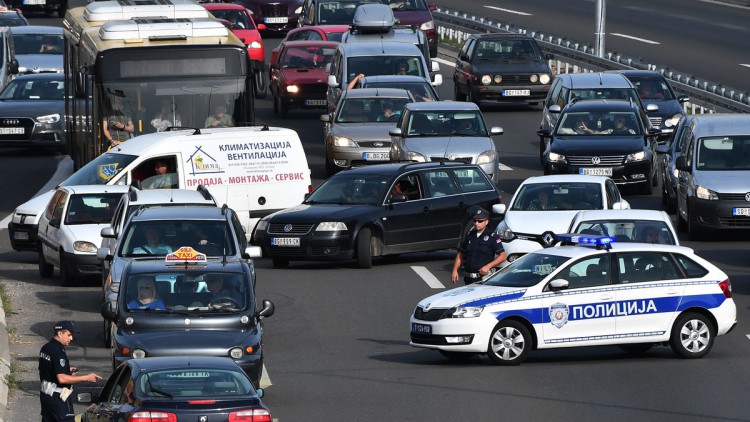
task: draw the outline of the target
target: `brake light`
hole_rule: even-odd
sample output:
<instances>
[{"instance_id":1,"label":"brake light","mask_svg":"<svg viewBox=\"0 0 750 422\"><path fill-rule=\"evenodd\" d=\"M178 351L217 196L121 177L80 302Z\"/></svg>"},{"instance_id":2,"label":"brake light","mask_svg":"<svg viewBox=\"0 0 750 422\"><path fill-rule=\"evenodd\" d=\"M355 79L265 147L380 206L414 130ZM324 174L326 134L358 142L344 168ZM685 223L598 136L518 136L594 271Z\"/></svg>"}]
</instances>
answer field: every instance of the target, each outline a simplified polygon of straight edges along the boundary
<instances>
[{"instance_id":1,"label":"brake light","mask_svg":"<svg viewBox=\"0 0 750 422\"><path fill-rule=\"evenodd\" d=\"M203 399L199 400L190 400L189 399L188 404L193 405L198 405L215 404L216 402L216 400L208 399Z\"/></svg>"},{"instance_id":2,"label":"brake light","mask_svg":"<svg viewBox=\"0 0 750 422\"><path fill-rule=\"evenodd\" d=\"M152 411L140 411L130 415L127 422L177 422L177 418L175 414L166 412Z\"/></svg>"},{"instance_id":3,"label":"brake light","mask_svg":"<svg viewBox=\"0 0 750 422\"><path fill-rule=\"evenodd\" d=\"M718 283L722 291L726 298L731 298L732 296L732 289L730 280L728 278Z\"/></svg>"},{"instance_id":4,"label":"brake light","mask_svg":"<svg viewBox=\"0 0 750 422\"><path fill-rule=\"evenodd\" d=\"M227 421L232 422L272 422L271 414L267 409L261 408L256 408L252 409L247 409L231 412Z\"/></svg>"}]
</instances>

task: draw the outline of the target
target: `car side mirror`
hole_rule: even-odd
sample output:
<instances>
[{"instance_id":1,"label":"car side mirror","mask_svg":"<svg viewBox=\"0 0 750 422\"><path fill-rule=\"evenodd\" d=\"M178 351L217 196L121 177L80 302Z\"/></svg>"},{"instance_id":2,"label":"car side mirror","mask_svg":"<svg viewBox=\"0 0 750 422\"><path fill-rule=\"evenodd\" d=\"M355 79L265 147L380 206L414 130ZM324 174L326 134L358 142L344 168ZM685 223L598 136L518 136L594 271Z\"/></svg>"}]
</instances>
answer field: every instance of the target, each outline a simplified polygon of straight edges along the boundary
<instances>
[{"instance_id":1,"label":"car side mirror","mask_svg":"<svg viewBox=\"0 0 750 422\"><path fill-rule=\"evenodd\" d=\"M392 137L402 137L403 135L401 128L393 128L389 130L389 135Z\"/></svg>"},{"instance_id":2,"label":"car side mirror","mask_svg":"<svg viewBox=\"0 0 750 422\"><path fill-rule=\"evenodd\" d=\"M492 206L492 211L497 214L502 215L506 213L506 208L507 208L505 204L496 204Z\"/></svg>"},{"instance_id":3,"label":"car side mirror","mask_svg":"<svg viewBox=\"0 0 750 422\"><path fill-rule=\"evenodd\" d=\"M400 194L395 194L390 196L390 202L393 203L400 203L408 201L406 195Z\"/></svg>"},{"instance_id":4,"label":"car side mirror","mask_svg":"<svg viewBox=\"0 0 750 422\"><path fill-rule=\"evenodd\" d=\"M430 61L431 65L431 72L440 72L440 67L438 63L436 61L432 60Z\"/></svg>"},{"instance_id":5,"label":"car side mirror","mask_svg":"<svg viewBox=\"0 0 750 422\"><path fill-rule=\"evenodd\" d=\"M569 283L567 280L563 279L555 279L550 282L549 287L551 291L557 291L567 289L569 288Z\"/></svg>"},{"instance_id":6,"label":"car side mirror","mask_svg":"<svg viewBox=\"0 0 750 422\"><path fill-rule=\"evenodd\" d=\"M307 26L312 25L312 20L309 18L304 18L302 19L301 20L302 26Z\"/></svg>"},{"instance_id":7,"label":"car side mirror","mask_svg":"<svg viewBox=\"0 0 750 422\"><path fill-rule=\"evenodd\" d=\"M502 127L500 127L494 126L490 128L490 136L498 135L502 135L504 132L504 131Z\"/></svg>"},{"instance_id":8,"label":"car side mirror","mask_svg":"<svg viewBox=\"0 0 750 422\"><path fill-rule=\"evenodd\" d=\"M103 390L103 386L90 387L86 386L76 386L75 402L79 404L85 404L98 403L100 400L101 391Z\"/></svg>"},{"instance_id":9,"label":"car side mirror","mask_svg":"<svg viewBox=\"0 0 750 422\"><path fill-rule=\"evenodd\" d=\"M560 105L556 104L552 104L548 109L549 112L552 113L559 113L561 112L561 108Z\"/></svg>"},{"instance_id":10,"label":"car side mirror","mask_svg":"<svg viewBox=\"0 0 750 422\"><path fill-rule=\"evenodd\" d=\"M541 129L537 131L537 133L540 138L547 139L551 137L551 131L548 129Z\"/></svg>"},{"instance_id":11,"label":"car side mirror","mask_svg":"<svg viewBox=\"0 0 750 422\"><path fill-rule=\"evenodd\" d=\"M669 145L667 144L663 144L661 145L660 145L655 148L655 152L660 154L664 154L669 152Z\"/></svg>"},{"instance_id":12,"label":"car side mirror","mask_svg":"<svg viewBox=\"0 0 750 422\"><path fill-rule=\"evenodd\" d=\"M19 72L19 64L17 60L16 59L12 59L8 64L8 73L11 74L18 74Z\"/></svg>"},{"instance_id":13,"label":"car side mirror","mask_svg":"<svg viewBox=\"0 0 750 422\"><path fill-rule=\"evenodd\" d=\"M262 254L262 249L258 246L247 246L243 254L243 258L248 259L257 258L261 258Z\"/></svg>"},{"instance_id":14,"label":"car side mirror","mask_svg":"<svg viewBox=\"0 0 750 422\"><path fill-rule=\"evenodd\" d=\"M116 236L114 232L114 230L111 226L109 227L101 228L100 235L103 238L116 238Z\"/></svg>"},{"instance_id":15,"label":"car side mirror","mask_svg":"<svg viewBox=\"0 0 750 422\"><path fill-rule=\"evenodd\" d=\"M692 169L690 163L688 163L687 158L686 156L682 155L678 157L677 158L675 162L675 166L678 170L683 171L690 173L691 173Z\"/></svg>"},{"instance_id":16,"label":"car side mirror","mask_svg":"<svg viewBox=\"0 0 750 422\"><path fill-rule=\"evenodd\" d=\"M327 123L330 123L331 119L331 118L330 114L324 114L320 116L320 121Z\"/></svg>"},{"instance_id":17,"label":"car side mirror","mask_svg":"<svg viewBox=\"0 0 750 422\"><path fill-rule=\"evenodd\" d=\"M553 55L555 54L547 53L549 54L545 54L545 58L548 60L553 60L555 56Z\"/></svg>"},{"instance_id":18,"label":"car side mirror","mask_svg":"<svg viewBox=\"0 0 750 422\"><path fill-rule=\"evenodd\" d=\"M117 318L116 311L113 307L113 303L109 301L105 301L102 305L100 309L100 313L105 320L112 321L114 322Z\"/></svg>"},{"instance_id":19,"label":"car side mirror","mask_svg":"<svg viewBox=\"0 0 750 422\"><path fill-rule=\"evenodd\" d=\"M624 201L620 201L613 203L612 208L614 210L621 210L628 209L630 208L629 203L628 203Z\"/></svg>"},{"instance_id":20,"label":"car side mirror","mask_svg":"<svg viewBox=\"0 0 750 422\"><path fill-rule=\"evenodd\" d=\"M259 387L259 388L256 389L256 393L258 397L259 398L263 398L264 394L264 389Z\"/></svg>"},{"instance_id":21,"label":"car side mirror","mask_svg":"<svg viewBox=\"0 0 750 422\"><path fill-rule=\"evenodd\" d=\"M329 75L327 81L327 85L332 88L335 88L339 86L337 79L335 75Z\"/></svg>"},{"instance_id":22,"label":"car side mirror","mask_svg":"<svg viewBox=\"0 0 750 422\"><path fill-rule=\"evenodd\" d=\"M659 111L659 109L658 105L651 103L652 104L647 104L645 108L646 113L651 113Z\"/></svg>"},{"instance_id":23,"label":"car side mirror","mask_svg":"<svg viewBox=\"0 0 750 422\"><path fill-rule=\"evenodd\" d=\"M685 95L680 95L677 99L680 104L685 103L689 101L689 96Z\"/></svg>"},{"instance_id":24,"label":"car side mirror","mask_svg":"<svg viewBox=\"0 0 750 422\"><path fill-rule=\"evenodd\" d=\"M433 4L428 4L428 7L430 11L436 11L437 9L437 5Z\"/></svg>"},{"instance_id":25,"label":"car side mirror","mask_svg":"<svg viewBox=\"0 0 750 422\"><path fill-rule=\"evenodd\" d=\"M264 319L262 318L267 318L273 315L275 310L275 306L274 305L270 300L264 299L262 303L263 303L263 307L261 311L257 314L259 318Z\"/></svg>"},{"instance_id":26,"label":"car side mirror","mask_svg":"<svg viewBox=\"0 0 750 422\"><path fill-rule=\"evenodd\" d=\"M260 30L266 30L267 28L265 24L261 23L259 24L257 24L257 29Z\"/></svg>"},{"instance_id":27,"label":"car side mirror","mask_svg":"<svg viewBox=\"0 0 750 422\"><path fill-rule=\"evenodd\" d=\"M97 260L103 261L108 259L112 257L112 256L110 248L104 247L97 249L97 253L96 254Z\"/></svg>"},{"instance_id":28,"label":"car side mirror","mask_svg":"<svg viewBox=\"0 0 750 422\"><path fill-rule=\"evenodd\" d=\"M270 65L270 69L277 70L279 69L279 67L278 63L273 63Z\"/></svg>"},{"instance_id":29,"label":"car side mirror","mask_svg":"<svg viewBox=\"0 0 750 422\"><path fill-rule=\"evenodd\" d=\"M433 77L431 84L433 86L441 86L443 82L443 78L441 74L440 73L436 73Z\"/></svg>"},{"instance_id":30,"label":"car side mirror","mask_svg":"<svg viewBox=\"0 0 750 422\"><path fill-rule=\"evenodd\" d=\"M60 223L59 219L55 218L54 218L49 221L49 225L54 227L59 228L60 224Z\"/></svg>"}]
</instances>

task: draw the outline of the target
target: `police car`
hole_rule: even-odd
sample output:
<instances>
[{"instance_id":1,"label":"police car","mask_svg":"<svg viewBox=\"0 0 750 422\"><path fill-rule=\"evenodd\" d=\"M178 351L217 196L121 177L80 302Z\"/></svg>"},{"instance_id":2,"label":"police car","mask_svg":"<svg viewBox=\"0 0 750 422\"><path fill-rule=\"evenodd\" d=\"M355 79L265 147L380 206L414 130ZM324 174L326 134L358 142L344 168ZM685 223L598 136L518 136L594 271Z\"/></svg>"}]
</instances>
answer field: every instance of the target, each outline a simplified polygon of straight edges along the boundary
<instances>
[{"instance_id":1,"label":"police car","mask_svg":"<svg viewBox=\"0 0 750 422\"><path fill-rule=\"evenodd\" d=\"M485 352L493 362L502 365L517 365L525 360L531 350L579 346L618 345L627 352L641 353L658 344L668 344L683 358L701 358L711 350L716 336L729 333L737 323L736 309L728 276L689 248L671 245L616 242L614 237L565 234L556 236L563 244L525 255L484 281L434 295L420 301L411 318L411 346L438 350L449 359L460 360Z\"/></svg>"}]
</instances>

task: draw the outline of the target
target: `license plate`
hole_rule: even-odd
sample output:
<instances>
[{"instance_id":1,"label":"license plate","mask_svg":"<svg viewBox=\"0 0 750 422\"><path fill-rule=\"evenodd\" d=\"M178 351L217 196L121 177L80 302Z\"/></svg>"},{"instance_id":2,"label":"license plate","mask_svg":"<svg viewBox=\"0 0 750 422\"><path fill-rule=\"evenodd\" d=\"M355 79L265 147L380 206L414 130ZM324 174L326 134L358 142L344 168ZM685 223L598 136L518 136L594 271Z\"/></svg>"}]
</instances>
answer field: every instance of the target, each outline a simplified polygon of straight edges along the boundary
<instances>
[{"instance_id":1,"label":"license plate","mask_svg":"<svg viewBox=\"0 0 750 422\"><path fill-rule=\"evenodd\" d=\"M299 247L300 245L300 238L296 237L290 237L288 238L271 238L271 245L276 246L282 246Z\"/></svg>"},{"instance_id":2,"label":"license plate","mask_svg":"<svg viewBox=\"0 0 750 422\"><path fill-rule=\"evenodd\" d=\"M46 4L46 0L23 0L23 4L28 5L44 5Z\"/></svg>"},{"instance_id":3,"label":"license plate","mask_svg":"<svg viewBox=\"0 0 750 422\"><path fill-rule=\"evenodd\" d=\"M431 326L429 325L416 323L412 323L411 331L416 333L427 334L431 334Z\"/></svg>"},{"instance_id":4,"label":"license plate","mask_svg":"<svg viewBox=\"0 0 750 422\"><path fill-rule=\"evenodd\" d=\"M503 96L530 96L530 90L503 90L502 93Z\"/></svg>"},{"instance_id":5,"label":"license plate","mask_svg":"<svg viewBox=\"0 0 750 422\"><path fill-rule=\"evenodd\" d=\"M8 128L0 128L0 134L24 134L24 128L15 127L12 127Z\"/></svg>"},{"instance_id":6,"label":"license plate","mask_svg":"<svg viewBox=\"0 0 750 422\"><path fill-rule=\"evenodd\" d=\"M266 23L287 23L288 21L288 17L268 17L264 19L265 24Z\"/></svg>"},{"instance_id":7,"label":"license plate","mask_svg":"<svg viewBox=\"0 0 750 422\"><path fill-rule=\"evenodd\" d=\"M363 159L367 161L389 161L390 159L390 153L363 153Z\"/></svg>"},{"instance_id":8,"label":"license plate","mask_svg":"<svg viewBox=\"0 0 750 422\"><path fill-rule=\"evenodd\" d=\"M327 100L323 99L315 99L313 100L305 100L304 103L305 105L310 106L324 106L327 104Z\"/></svg>"},{"instance_id":9,"label":"license plate","mask_svg":"<svg viewBox=\"0 0 750 422\"><path fill-rule=\"evenodd\" d=\"M750 216L750 208L733 208L732 213L732 215L739 216Z\"/></svg>"},{"instance_id":10,"label":"license plate","mask_svg":"<svg viewBox=\"0 0 750 422\"><path fill-rule=\"evenodd\" d=\"M15 240L28 240L29 238L28 233L24 232L14 232L14 236L13 234Z\"/></svg>"},{"instance_id":11,"label":"license plate","mask_svg":"<svg viewBox=\"0 0 750 422\"><path fill-rule=\"evenodd\" d=\"M612 176L613 173L612 168L580 168L579 170L579 174L586 175L608 176Z\"/></svg>"}]
</instances>

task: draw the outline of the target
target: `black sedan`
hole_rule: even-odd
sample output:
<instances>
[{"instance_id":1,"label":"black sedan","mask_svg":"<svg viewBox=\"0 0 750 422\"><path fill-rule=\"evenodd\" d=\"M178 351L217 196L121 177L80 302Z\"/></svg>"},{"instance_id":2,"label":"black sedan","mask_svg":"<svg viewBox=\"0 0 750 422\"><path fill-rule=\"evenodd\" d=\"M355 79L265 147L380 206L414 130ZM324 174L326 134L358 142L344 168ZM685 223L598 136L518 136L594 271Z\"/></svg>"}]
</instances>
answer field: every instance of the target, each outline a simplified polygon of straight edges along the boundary
<instances>
[{"instance_id":1,"label":"black sedan","mask_svg":"<svg viewBox=\"0 0 750 422\"><path fill-rule=\"evenodd\" d=\"M488 210L495 204L501 203L501 194L480 166L455 162L428 162L373 165L348 169L336 174L324 182L301 205L271 214L260 221L254 234L256 243L262 247L264 256L272 257L274 266L287 266L290 260L315 260L340 261L356 258L360 268L369 268L372 264L372 257L422 251L430 251L456 247L460 238L470 227L470 216L467 211L477 204Z\"/></svg>"},{"instance_id":2,"label":"black sedan","mask_svg":"<svg viewBox=\"0 0 750 422\"><path fill-rule=\"evenodd\" d=\"M546 60L552 59L552 55L545 55L532 37L516 34L489 33L491 34L474 34L466 39L457 58L453 76L455 95L455 100L476 102L487 101L526 103L534 104L544 101L549 91L552 73Z\"/></svg>"},{"instance_id":3,"label":"black sedan","mask_svg":"<svg viewBox=\"0 0 750 422\"><path fill-rule=\"evenodd\" d=\"M667 136L674 131L675 126L681 117L685 115L682 105L690 100L687 95L677 96L664 76L655 71L645 70L621 70L616 72L623 74L637 89L644 107L646 107L651 104L658 106L658 110L649 112L648 115L653 127L662 130L665 142Z\"/></svg>"},{"instance_id":4,"label":"black sedan","mask_svg":"<svg viewBox=\"0 0 750 422\"><path fill-rule=\"evenodd\" d=\"M230 357L247 373L254 385L258 386L262 375L263 361L262 337L263 331L262 319L274 314L274 304L264 299L262 310L257 311L251 268L246 261L218 261L188 247L183 247L161 259L132 260L125 268L121 280L116 304L105 302L102 306L102 316L115 324L112 345L113 368L130 359L171 356L203 356Z\"/></svg>"},{"instance_id":5,"label":"black sedan","mask_svg":"<svg viewBox=\"0 0 750 422\"><path fill-rule=\"evenodd\" d=\"M227 357L170 357L135 359L122 363L109 378L104 387L77 387L76 402L91 405L83 412L81 420L87 422L118 421L174 421L183 420L206 421L238 421L271 422L272 418L269 410L262 402L263 390L254 388L250 380L237 364Z\"/></svg>"},{"instance_id":6,"label":"black sedan","mask_svg":"<svg viewBox=\"0 0 750 422\"><path fill-rule=\"evenodd\" d=\"M45 73L20 75L9 83L0 93L0 147L41 147L64 151L67 147L64 120L64 75L60 73Z\"/></svg>"},{"instance_id":7,"label":"black sedan","mask_svg":"<svg viewBox=\"0 0 750 422\"><path fill-rule=\"evenodd\" d=\"M619 185L631 185L639 187L642 193L650 194L658 182L655 161L655 138L661 134L660 130L653 128L639 104L631 101L617 100L582 100L570 103L563 109L553 132L545 129L537 132L545 141L547 146L543 155L544 169L545 174L577 174L607 176L611 178Z\"/></svg>"}]
</instances>

